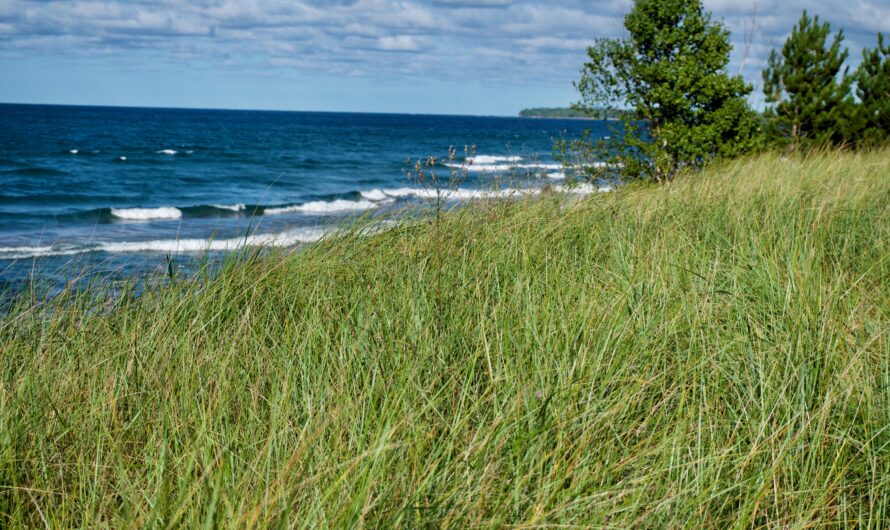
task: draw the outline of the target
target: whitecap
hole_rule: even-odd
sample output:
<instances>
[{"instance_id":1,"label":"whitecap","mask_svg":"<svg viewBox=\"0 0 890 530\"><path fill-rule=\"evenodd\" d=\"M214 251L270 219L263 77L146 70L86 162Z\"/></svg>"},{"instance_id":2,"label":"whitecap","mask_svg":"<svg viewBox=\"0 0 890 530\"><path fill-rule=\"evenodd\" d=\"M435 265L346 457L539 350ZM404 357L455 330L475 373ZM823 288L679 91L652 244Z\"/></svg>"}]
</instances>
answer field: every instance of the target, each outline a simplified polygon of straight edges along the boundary
<instances>
[{"instance_id":1,"label":"whitecap","mask_svg":"<svg viewBox=\"0 0 890 530\"><path fill-rule=\"evenodd\" d=\"M9 247L0 247L0 259L24 259L47 256L67 256L79 254L85 252L82 248L69 245L51 245L47 246L31 246Z\"/></svg>"},{"instance_id":2,"label":"whitecap","mask_svg":"<svg viewBox=\"0 0 890 530\"><path fill-rule=\"evenodd\" d=\"M120 161L126 161L127 159L127 157L125 156L119 156L118 159Z\"/></svg>"},{"instance_id":3,"label":"whitecap","mask_svg":"<svg viewBox=\"0 0 890 530\"><path fill-rule=\"evenodd\" d=\"M75 155L79 153L79 150L77 149L72 149L68 151L70 152L68 153L72 154L76 154Z\"/></svg>"},{"instance_id":4,"label":"whitecap","mask_svg":"<svg viewBox=\"0 0 890 530\"><path fill-rule=\"evenodd\" d=\"M361 192L361 196L365 199L373 201L388 201L393 199L410 197L419 195L422 192L416 188L404 187L403 188L387 189L375 189Z\"/></svg>"},{"instance_id":5,"label":"whitecap","mask_svg":"<svg viewBox=\"0 0 890 530\"><path fill-rule=\"evenodd\" d=\"M238 212L241 211L246 210L246 205L242 203L238 204L230 205L220 205L218 204L210 205L214 208L222 210L226 210Z\"/></svg>"},{"instance_id":6,"label":"whitecap","mask_svg":"<svg viewBox=\"0 0 890 530\"><path fill-rule=\"evenodd\" d=\"M85 251L100 251L112 253L153 252L166 253L196 253L210 251L215 252L230 251L245 247L286 247L304 243L317 241L325 235L325 231L318 229L298 229L277 233L253 235L244 237L225 239L172 239L126 242L115 242L103 243Z\"/></svg>"},{"instance_id":7,"label":"whitecap","mask_svg":"<svg viewBox=\"0 0 890 530\"><path fill-rule=\"evenodd\" d=\"M373 189L375 190L365 191L361 192L361 196L366 199L373 201L381 201L385 200L389 198L383 190L379 189Z\"/></svg>"},{"instance_id":8,"label":"whitecap","mask_svg":"<svg viewBox=\"0 0 890 530\"><path fill-rule=\"evenodd\" d=\"M477 155L472 157L468 157L466 161L471 162L475 165L486 165L495 164L501 162L518 162L522 161L522 157L518 156L503 156L481 155Z\"/></svg>"},{"instance_id":9,"label":"whitecap","mask_svg":"<svg viewBox=\"0 0 890 530\"><path fill-rule=\"evenodd\" d=\"M162 154L166 155L171 156L178 154L178 151L171 149L165 149L157 151L158 154Z\"/></svg>"},{"instance_id":10,"label":"whitecap","mask_svg":"<svg viewBox=\"0 0 890 530\"><path fill-rule=\"evenodd\" d=\"M369 210L378 207L377 203L367 200L362 200L356 201L341 199L337 199L332 201L315 201L293 206L266 208L263 213L273 215L277 214L294 213L333 214L335 213L353 212Z\"/></svg>"},{"instance_id":11,"label":"whitecap","mask_svg":"<svg viewBox=\"0 0 890 530\"><path fill-rule=\"evenodd\" d=\"M112 208L110 213L114 216L121 219L132 220L176 219L182 218L182 212L178 208L172 207L160 207L158 208Z\"/></svg>"},{"instance_id":12,"label":"whitecap","mask_svg":"<svg viewBox=\"0 0 890 530\"><path fill-rule=\"evenodd\" d=\"M487 173L523 170L528 172L559 169L563 167L561 163L534 163L520 164L514 163L500 164L478 165L474 164L469 166L462 166L459 164L446 163L445 166L456 169L477 173Z\"/></svg>"},{"instance_id":13,"label":"whitecap","mask_svg":"<svg viewBox=\"0 0 890 530\"><path fill-rule=\"evenodd\" d=\"M194 253L231 251L246 247L289 247L317 241L324 237L330 231L314 228L301 228L277 233L252 235L244 237L225 239L169 239L138 241L101 242L82 246L61 245L8 247L0 247L0 259L25 259L43 257L68 256L93 252L122 253Z\"/></svg>"}]
</instances>

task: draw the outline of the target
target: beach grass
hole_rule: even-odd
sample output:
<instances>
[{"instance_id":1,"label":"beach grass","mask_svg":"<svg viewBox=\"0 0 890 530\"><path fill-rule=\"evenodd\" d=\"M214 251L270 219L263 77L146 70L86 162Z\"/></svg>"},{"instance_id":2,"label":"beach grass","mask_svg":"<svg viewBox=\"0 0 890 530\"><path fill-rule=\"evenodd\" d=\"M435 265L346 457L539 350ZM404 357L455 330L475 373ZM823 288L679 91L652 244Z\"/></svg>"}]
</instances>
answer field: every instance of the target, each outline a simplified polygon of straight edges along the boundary
<instances>
[{"instance_id":1,"label":"beach grass","mask_svg":"<svg viewBox=\"0 0 890 530\"><path fill-rule=\"evenodd\" d=\"M241 254L212 271L145 289L95 286L46 300L22 295L0 320L0 527L159 528L569 528L890 527L890 150L860 153L824 152L801 159L770 155L724 163L661 186L634 185L581 199L554 193L512 201L480 202L376 232L354 229L290 253Z\"/></svg>"}]
</instances>

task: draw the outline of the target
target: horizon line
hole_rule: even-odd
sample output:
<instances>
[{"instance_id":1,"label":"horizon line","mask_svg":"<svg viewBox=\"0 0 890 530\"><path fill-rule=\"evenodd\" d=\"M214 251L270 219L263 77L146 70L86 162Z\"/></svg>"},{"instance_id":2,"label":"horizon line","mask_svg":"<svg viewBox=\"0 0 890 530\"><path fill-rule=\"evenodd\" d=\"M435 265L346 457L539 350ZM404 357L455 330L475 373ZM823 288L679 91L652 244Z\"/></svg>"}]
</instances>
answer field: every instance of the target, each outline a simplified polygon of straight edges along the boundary
<instances>
[{"instance_id":1,"label":"horizon line","mask_svg":"<svg viewBox=\"0 0 890 530\"><path fill-rule=\"evenodd\" d=\"M502 118L525 118L519 115L520 110L511 115L483 114L460 114L425 112L390 112L356 111L314 110L279 109L266 109L235 107L228 108L216 107L187 107L144 105L122 105L106 104L102 105L67 103L41 103L0 101L0 106L34 106L88 108L121 109L170 110L183 110L236 112L299 113L336 114L396 115L425 116L475 117ZM541 107L527 107L531 108L543 108Z\"/></svg>"}]
</instances>

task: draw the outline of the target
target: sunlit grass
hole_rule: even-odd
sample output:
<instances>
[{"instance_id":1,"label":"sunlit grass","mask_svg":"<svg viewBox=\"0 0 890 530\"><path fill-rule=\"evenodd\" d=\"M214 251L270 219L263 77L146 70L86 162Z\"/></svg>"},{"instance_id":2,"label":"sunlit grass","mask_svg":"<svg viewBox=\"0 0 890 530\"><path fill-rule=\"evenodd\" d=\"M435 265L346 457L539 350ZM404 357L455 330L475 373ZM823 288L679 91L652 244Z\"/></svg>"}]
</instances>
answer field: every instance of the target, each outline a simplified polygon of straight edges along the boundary
<instances>
[{"instance_id":1,"label":"sunlit grass","mask_svg":"<svg viewBox=\"0 0 890 530\"><path fill-rule=\"evenodd\" d=\"M141 294L78 292L35 307L25 296L0 322L0 527L494 527L597 526L601 527L890 527L890 151L861 154L825 153L803 161L769 156L726 164L662 187L630 187L580 200L557 195L468 206L441 217L441 227L417 221L372 236L346 233L293 253L230 261L214 274L156 287Z\"/></svg>"}]
</instances>

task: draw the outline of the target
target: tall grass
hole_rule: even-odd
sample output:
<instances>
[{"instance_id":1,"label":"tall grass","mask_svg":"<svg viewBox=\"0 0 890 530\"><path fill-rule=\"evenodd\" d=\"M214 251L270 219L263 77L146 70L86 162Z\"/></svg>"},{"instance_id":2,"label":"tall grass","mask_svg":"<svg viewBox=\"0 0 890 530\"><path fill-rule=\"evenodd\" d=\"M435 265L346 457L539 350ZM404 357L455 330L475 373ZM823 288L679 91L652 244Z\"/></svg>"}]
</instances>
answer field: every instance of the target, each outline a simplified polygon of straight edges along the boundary
<instances>
[{"instance_id":1,"label":"tall grass","mask_svg":"<svg viewBox=\"0 0 890 530\"><path fill-rule=\"evenodd\" d=\"M441 216L437 230L427 222L409 223L376 235L343 234L293 253L233 261L213 274L150 289L140 295L78 291L36 306L24 298L0 323L0 527L298 527L783 527L890 527L890 152L860 154L823 153L802 161L769 156L722 165L662 187L633 187L576 201L555 194L512 202L478 203Z\"/></svg>"}]
</instances>

